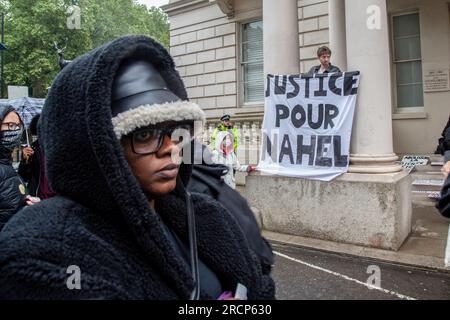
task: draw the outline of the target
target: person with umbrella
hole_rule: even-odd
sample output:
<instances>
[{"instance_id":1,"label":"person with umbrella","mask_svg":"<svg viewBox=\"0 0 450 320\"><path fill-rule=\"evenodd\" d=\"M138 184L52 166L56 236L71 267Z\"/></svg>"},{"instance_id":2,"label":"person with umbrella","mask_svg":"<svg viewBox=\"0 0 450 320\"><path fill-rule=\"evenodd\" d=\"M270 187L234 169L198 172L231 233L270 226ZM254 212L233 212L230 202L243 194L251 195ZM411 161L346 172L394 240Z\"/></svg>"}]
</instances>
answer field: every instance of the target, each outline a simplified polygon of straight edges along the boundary
<instances>
[{"instance_id":1,"label":"person with umbrella","mask_svg":"<svg viewBox=\"0 0 450 320\"><path fill-rule=\"evenodd\" d=\"M8 104L12 106L15 110L17 114L18 114L24 125L24 129L26 134L27 144L28 148L31 145L29 140L28 129L30 127L32 119L37 115L41 113L45 100L45 99L32 98L28 97L21 98L9 100Z\"/></svg>"},{"instance_id":2,"label":"person with umbrella","mask_svg":"<svg viewBox=\"0 0 450 320\"><path fill-rule=\"evenodd\" d=\"M18 169L18 173L27 184L28 189L31 196L38 197L42 200L55 196L55 194L48 183L48 179L45 172L45 158L41 144L40 137L31 144L32 145L26 147L22 150L23 156ZM37 114L33 118L30 124L29 131L35 137L38 133L38 122L41 114Z\"/></svg>"},{"instance_id":3,"label":"person with umbrella","mask_svg":"<svg viewBox=\"0 0 450 320\"><path fill-rule=\"evenodd\" d=\"M29 197L23 181L12 166L12 153L15 148L19 146L20 141L23 131L23 124L18 115L12 107L7 105L0 105L0 120L1 124L0 131L0 231L13 215L26 205L31 205L40 200Z\"/></svg>"}]
</instances>

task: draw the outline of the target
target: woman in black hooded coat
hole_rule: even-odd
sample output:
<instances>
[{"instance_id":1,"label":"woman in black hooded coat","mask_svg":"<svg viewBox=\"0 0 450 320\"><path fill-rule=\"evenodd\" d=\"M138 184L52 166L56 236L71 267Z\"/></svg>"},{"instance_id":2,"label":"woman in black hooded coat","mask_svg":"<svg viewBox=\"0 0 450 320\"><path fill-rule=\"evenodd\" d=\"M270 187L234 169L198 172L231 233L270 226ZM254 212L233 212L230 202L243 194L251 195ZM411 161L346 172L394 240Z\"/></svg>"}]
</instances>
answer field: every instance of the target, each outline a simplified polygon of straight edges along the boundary
<instances>
[{"instance_id":1,"label":"woman in black hooded coat","mask_svg":"<svg viewBox=\"0 0 450 320\"><path fill-rule=\"evenodd\" d=\"M51 187L59 195L21 211L10 220L0 235L0 298L29 299L190 299L195 291L194 270L187 248L193 249L188 230L188 209L191 197L195 221L198 256L201 299L218 299L216 291L233 291L239 283L246 287L249 299L273 299L275 294L274 283L269 275L263 275L257 258L250 248L238 226L227 210L210 197L193 193L190 198L184 187L189 181L191 166L184 163L180 165L175 189L150 201L144 185L145 179L137 175L130 159L133 155L124 141L140 127L169 120L179 121L204 119L201 108L187 101L186 91L170 56L163 47L151 39L143 36L131 36L118 39L74 60L58 75L51 88L42 113L40 132L46 157L46 166ZM143 114L136 113L130 118L120 116L140 108L117 113L116 107L122 100L122 86L127 90L138 88L142 78L138 72L152 65L162 78L157 91L176 95L181 102L156 105L156 113L146 114L154 105L143 105ZM127 61L144 61L145 67L136 69L137 76L129 81L133 85L115 84L122 80L119 70ZM70 286L73 270L79 270L78 285ZM172 147L164 136L163 147ZM132 75L125 67L124 77ZM124 100L141 96L132 94Z\"/></svg>"},{"instance_id":2,"label":"woman in black hooded coat","mask_svg":"<svg viewBox=\"0 0 450 320\"><path fill-rule=\"evenodd\" d=\"M26 204L26 189L24 183L12 166L12 153L14 149L19 146L20 140L23 130L23 125L19 117L12 106L5 105L0 105L0 122L1 126L0 137L0 231L9 219ZM9 120L10 118L14 120ZM11 127L16 126L16 128Z\"/></svg>"}]
</instances>

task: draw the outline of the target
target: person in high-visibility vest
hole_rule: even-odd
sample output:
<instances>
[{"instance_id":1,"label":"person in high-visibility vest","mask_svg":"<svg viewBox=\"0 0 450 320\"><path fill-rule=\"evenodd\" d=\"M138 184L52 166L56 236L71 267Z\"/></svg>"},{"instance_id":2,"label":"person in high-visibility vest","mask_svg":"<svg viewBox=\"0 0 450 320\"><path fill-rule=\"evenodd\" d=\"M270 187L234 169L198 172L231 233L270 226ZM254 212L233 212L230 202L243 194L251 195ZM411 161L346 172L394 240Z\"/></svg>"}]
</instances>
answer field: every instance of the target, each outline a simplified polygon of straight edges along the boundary
<instances>
[{"instance_id":1,"label":"person in high-visibility vest","mask_svg":"<svg viewBox=\"0 0 450 320\"><path fill-rule=\"evenodd\" d=\"M231 116L227 114L220 118L221 123L214 130L213 134L211 138L211 144L213 151L215 147L215 141L219 132L222 131L226 131L230 133L233 137L233 143L234 151L236 154L239 143L239 134L237 130L232 124L230 120L231 120Z\"/></svg>"}]
</instances>

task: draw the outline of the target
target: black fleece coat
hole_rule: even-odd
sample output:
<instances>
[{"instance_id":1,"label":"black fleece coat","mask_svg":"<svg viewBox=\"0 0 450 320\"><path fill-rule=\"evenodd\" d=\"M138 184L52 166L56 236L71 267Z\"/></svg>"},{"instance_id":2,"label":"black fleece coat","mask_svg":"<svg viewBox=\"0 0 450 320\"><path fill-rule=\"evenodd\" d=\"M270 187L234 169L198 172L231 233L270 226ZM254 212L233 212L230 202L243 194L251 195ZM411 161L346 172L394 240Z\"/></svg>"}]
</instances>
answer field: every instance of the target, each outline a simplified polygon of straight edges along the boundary
<instances>
[{"instance_id":1,"label":"black fleece coat","mask_svg":"<svg viewBox=\"0 0 450 320\"><path fill-rule=\"evenodd\" d=\"M12 152L0 146L0 231L9 219L26 204L25 200L26 192L24 183L12 166ZM2 123L5 116L14 110L12 107L3 105L4 106L0 106L0 123Z\"/></svg>"},{"instance_id":2,"label":"black fleece coat","mask_svg":"<svg viewBox=\"0 0 450 320\"><path fill-rule=\"evenodd\" d=\"M444 217L450 218L450 175L449 175L444 184L443 188L441 192L441 196L436 206Z\"/></svg>"},{"instance_id":3,"label":"black fleece coat","mask_svg":"<svg viewBox=\"0 0 450 320\"><path fill-rule=\"evenodd\" d=\"M185 192L183 185L178 182L175 191L155 201L157 215L149 206L148 201L127 163L121 146L113 131L111 120L111 91L114 76L122 60L131 57L147 58L159 70L171 89L183 100L187 99L186 92L172 60L163 47L149 38L141 36L130 36L118 39L74 60L58 75L51 88L42 113L40 132L46 157L46 169L51 186L59 195L23 210L14 216L0 234L0 298L28 299L188 299L194 287L189 265L180 257L164 232L161 220L178 235L183 242L188 243ZM238 282L248 287L248 299L274 299L274 282L268 275L264 275L236 222L225 208L208 196L193 194L199 257L219 277L224 290L234 290ZM69 290L66 283L71 275L66 272L71 265L79 266L81 273L81 290ZM178 177L187 185L191 170L190 166L182 164ZM211 298L202 291L201 298Z\"/></svg>"},{"instance_id":4,"label":"black fleece coat","mask_svg":"<svg viewBox=\"0 0 450 320\"><path fill-rule=\"evenodd\" d=\"M444 155L446 151L450 151L450 116L448 120L448 121L442 132L441 136L438 141L438 145L435 154L439 154Z\"/></svg>"},{"instance_id":5,"label":"black fleece coat","mask_svg":"<svg viewBox=\"0 0 450 320\"><path fill-rule=\"evenodd\" d=\"M18 169L18 173L25 182L27 182L28 191L31 196L38 197L39 184L41 159L40 158L40 147L39 140L35 140L31 145L32 150L33 149L34 153L27 161L25 158L21 160Z\"/></svg>"},{"instance_id":6,"label":"black fleece coat","mask_svg":"<svg viewBox=\"0 0 450 320\"><path fill-rule=\"evenodd\" d=\"M210 165L206 164L195 164L193 168L192 176L189 182L188 189L193 192L208 194L220 203L231 213L238 223L243 232L251 248L257 255L260 259L263 268L263 272L270 272L271 268L274 263L274 258L272 250L267 240L262 237L256 220L254 214L245 199L236 191L227 185L221 178L228 171L228 167L221 165L214 164Z\"/></svg>"}]
</instances>

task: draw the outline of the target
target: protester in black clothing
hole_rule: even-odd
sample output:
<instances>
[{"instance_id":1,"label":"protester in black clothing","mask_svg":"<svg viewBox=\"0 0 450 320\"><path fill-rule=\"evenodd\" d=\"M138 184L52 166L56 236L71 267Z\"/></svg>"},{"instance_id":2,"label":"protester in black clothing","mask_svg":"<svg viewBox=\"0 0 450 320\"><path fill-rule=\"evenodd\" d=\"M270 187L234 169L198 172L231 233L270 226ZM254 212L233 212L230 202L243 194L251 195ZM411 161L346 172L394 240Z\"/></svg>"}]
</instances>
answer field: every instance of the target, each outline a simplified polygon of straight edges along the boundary
<instances>
[{"instance_id":1,"label":"protester in black clothing","mask_svg":"<svg viewBox=\"0 0 450 320\"><path fill-rule=\"evenodd\" d=\"M26 204L26 191L24 183L12 166L12 153L15 148L19 146L23 130L23 124L18 115L12 107L4 105L0 107L0 119L1 123L0 136L0 232L5 223L18 211Z\"/></svg>"},{"instance_id":2,"label":"protester in black clothing","mask_svg":"<svg viewBox=\"0 0 450 320\"><path fill-rule=\"evenodd\" d=\"M437 207L443 215L450 218L450 174L449 176L450 170L450 119L442 135L442 143L439 144L442 145L444 158L444 166L442 167L442 171L445 180L443 188L441 192L440 198L437 204Z\"/></svg>"},{"instance_id":3,"label":"protester in black clothing","mask_svg":"<svg viewBox=\"0 0 450 320\"><path fill-rule=\"evenodd\" d=\"M192 166L186 163L179 164L181 146L188 140L171 139L172 132L192 130L194 121L205 121L204 113L198 105L188 101L186 90L171 57L163 46L145 36L128 36L116 40L75 59L59 73L48 94L41 117L39 132L45 153L48 179L57 196L21 211L8 222L0 234L0 298L25 299L217 299L222 292L234 291L238 284L246 286L248 299L273 299L275 295L274 283L270 276L263 273L257 258L235 220L225 208L209 196L188 192L185 188L190 178ZM76 266L80 272L80 290L68 290L71 278L69 266Z\"/></svg>"},{"instance_id":4,"label":"protester in black clothing","mask_svg":"<svg viewBox=\"0 0 450 320\"><path fill-rule=\"evenodd\" d=\"M52 191L45 173L45 157L41 146L40 139L36 139L30 146L23 149L23 156L18 169L18 173L27 184L28 191L31 196L38 197L42 200L49 198L56 194ZM29 127L29 131L33 136L37 136L37 128L40 115L34 116Z\"/></svg>"},{"instance_id":5,"label":"protester in black clothing","mask_svg":"<svg viewBox=\"0 0 450 320\"><path fill-rule=\"evenodd\" d=\"M447 161L442 170L445 178L443 189L442 189L440 198L437 204L437 207L443 216L450 218L450 174L449 176L450 170L450 156L447 160Z\"/></svg>"},{"instance_id":6,"label":"protester in black clothing","mask_svg":"<svg viewBox=\"0 0 450 320\"><path fill-rule=\"evenodd\" d=\"M227 166L212 163L212 154L206 146L202 146L202 164L194 164L193 169L192 176L189 182L188 189L193 192L203 193L209 195L218 201L231 213L238 223L247 239L251 248L259 257L265 273L269 273L274 262L272 250L267 240L262 237L254 215L246 200L236 191L230 187L224 182L223 177L229 170Z\"/></svg>"},{"instance_id":7,"label":"protester in black clothing","mask_svg":"<svg viewBox=\"0 0 450 320\"><path fill-rule=\"evenodd\" d=\"M439 154L444 155L444 154L446 150L450 150L450 143L448 139L446 139L446 135L450 135L450 115L447 123L442 132L441 136L438 141L438 144L435 154Z\"/></svg>"}]
</instances>

